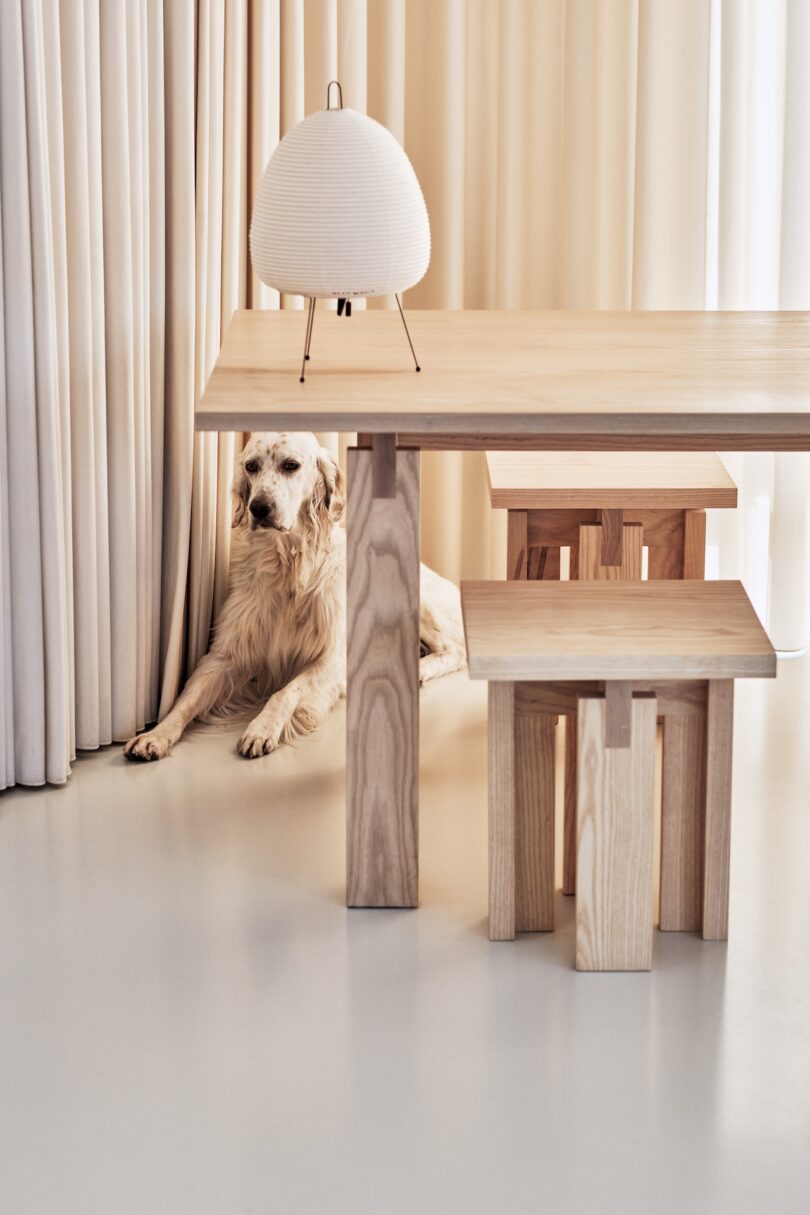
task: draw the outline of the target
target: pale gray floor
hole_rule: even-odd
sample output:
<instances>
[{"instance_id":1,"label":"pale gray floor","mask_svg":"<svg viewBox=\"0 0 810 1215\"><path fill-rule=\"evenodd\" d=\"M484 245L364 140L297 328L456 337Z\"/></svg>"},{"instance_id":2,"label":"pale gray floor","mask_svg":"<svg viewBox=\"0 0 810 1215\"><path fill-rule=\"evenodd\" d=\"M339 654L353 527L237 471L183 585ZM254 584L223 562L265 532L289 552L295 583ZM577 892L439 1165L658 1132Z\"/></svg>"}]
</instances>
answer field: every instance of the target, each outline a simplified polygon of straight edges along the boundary
<instances>
[{"instance_id":1,"label":"pale gray floor","mask_svg":"<svg viewBox=\"0 0 810 1215\"><path fill-rule=\"evenodd\" d=\"M783 664L778 685L739 685L733 846L732 939L728 947L659 933L650 975L579 975L573 971L573 904L559 897L559 931L495 946L486 939L485 687L455 676L423 692L422 907L418 912L347 912L341 903L344 865L342 706L318 737L259 762L238 759L231 734L198 735L179 745L172 760L140 767L125 764L117 747L81 760L65 790L11 792L0 798L0 1204L3 1215L241 1215L249 1213L618 1212L809 1212L810 1203L810 663Z\"/></svg>"}]
</instances>

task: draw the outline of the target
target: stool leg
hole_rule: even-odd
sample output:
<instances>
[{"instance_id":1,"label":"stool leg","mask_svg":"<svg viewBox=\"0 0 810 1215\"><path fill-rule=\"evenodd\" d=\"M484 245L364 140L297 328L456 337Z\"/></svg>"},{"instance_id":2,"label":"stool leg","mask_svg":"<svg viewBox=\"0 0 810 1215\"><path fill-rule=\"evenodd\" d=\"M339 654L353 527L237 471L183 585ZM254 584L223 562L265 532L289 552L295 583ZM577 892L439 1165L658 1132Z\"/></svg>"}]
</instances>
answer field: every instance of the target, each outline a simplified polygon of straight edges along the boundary
<instances>
[{"instance_id":1,"label":"stool leg","mask_svg":"<svg viewBox=\"0 0 810 1215\"><path fill-rule=\"evenodd\" d=\"M684 510L684 546L683 579L704 579L705 573L706 514L701 510Z\"/></svg>"},{"instance_id":2,"label":"stool leg","mask_svg":"<svg viewBox=\"0 0 810 1215\"><path fill-rule=\"evenodd\" d=\"M650 580L662 580L679 579L683 578L685 512L681 510L657 510L644 513L644 541L648 547L648 576Z\"/></svg>"},{"instance_id":3,"label":"stool leg","mask_svg":"<svg viewBox=\"0 0 810 1215\"><path fill-rule=\"evenodd\" d=\"M703 826L705 801L706 741L706 714L699 712L670 714L664 717L660 891L660 930L665 931L700 931L703 917Z\"/></svg>"},{"instance_id":4,"label":"stool leg","mask_svg":"<svg viewBox=\"0 0 810 1215\"><path fill-rule=\"evenodd\" d=\"M515 815L516 931L523 932L552 931L554 926L554 828L555 794L554 768L555 752L555 717L549 714L518 712L514 719L515 757Z\"/></svg>"},{"instance_id":5,"label":"stool leg","mask_svg":"<svg viewBox=\"0 0 810 1215\"><path fill-rule=\"evenodd\" d=\"M527 578L528 566L527 511L509 510L507 514L507 580L523 580Z\"/></svg>"},{"instance_id":6,"label":"stool leg","mask_svg":"<svg viewBox=\"0 0 810 1215\"><path fill-rule=\"evenodd\" d=\"M564 895L574 895L576 890L577 757L577 717L568 715L565 720L565 759L564 782L563 843L563 882L562 887Z\"/></svg>"},{"instance_id":7,"label":"stool leg","mask_svg":"<svg viewBox=\"0 0 810 1215\"><path fill-rule=\"evenodd\" d=\"M510 940L515 938L515 774L514 749L514 683L490 681L488 685L489 813L489 940Z\"/></svg>"},{"instance_id":8,"label":"stool leg","mask_svg":"<svg viewBox=\"0 0 810 1215\"><path fill-rule=\"evenodd\" d=\"M607 701L588 697L579 700L578 725L577 904L576 913L576 966L578 970L650 970L652 951L655 755L657 708L654 697L632 699L630 746L606 746Z\"/></svg>"},{"instance_id":9,"label":"stool leg","mask_svg":"<svg viewBox=\"0 0 810 1215\"><path fill-rule=\"evenodd\" d=\"M707 940L727 940L728 934L732 754L734 684L730 679L709 681L708 692L706 741L707 763L705 826L703 916L703 938Z\"/></svg>"}]
</instances>

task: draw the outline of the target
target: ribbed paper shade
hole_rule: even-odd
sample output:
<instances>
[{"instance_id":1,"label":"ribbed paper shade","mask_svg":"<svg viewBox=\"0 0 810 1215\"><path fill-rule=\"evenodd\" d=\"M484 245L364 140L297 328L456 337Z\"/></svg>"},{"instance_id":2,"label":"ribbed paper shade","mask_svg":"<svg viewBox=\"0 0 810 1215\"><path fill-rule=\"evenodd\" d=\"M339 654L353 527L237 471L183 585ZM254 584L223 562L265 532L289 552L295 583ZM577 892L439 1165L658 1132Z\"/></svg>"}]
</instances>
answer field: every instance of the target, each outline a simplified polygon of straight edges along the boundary
<instances>
[{"instance_id":1,"label":"ribbed paper shade","mask_svg":"<svg viewBox=\"0 0 810 1215\"><path fill-rule=\"evenodd\" d=\"M312 297L364 297L404 291L422 279L430 261L430 229L425 203L416 175L402 147L386 128L363 114L347 108L321 110L302 121L280 142L264 173L251 220L250 245L253 266L261 281L282 291Z\"/></svg>"}]
</instances>

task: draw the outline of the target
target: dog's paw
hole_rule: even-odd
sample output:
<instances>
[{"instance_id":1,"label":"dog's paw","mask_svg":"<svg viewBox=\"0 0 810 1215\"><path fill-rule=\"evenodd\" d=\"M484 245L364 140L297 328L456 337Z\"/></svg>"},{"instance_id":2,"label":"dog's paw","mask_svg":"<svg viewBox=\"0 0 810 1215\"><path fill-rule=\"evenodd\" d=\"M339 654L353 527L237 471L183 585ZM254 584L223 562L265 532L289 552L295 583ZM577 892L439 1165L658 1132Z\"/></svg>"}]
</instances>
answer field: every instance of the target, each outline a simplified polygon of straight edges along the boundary
<instances>
[{"instance_id":1,"label":"dog's paw","mask_svg":"<svg viewBox=\"0 0 810 1215\"><path fill-rule=\"evenodd\" d=\"M256 758L270 753L278 747L278 738L265 727L251 723L246 729L237 744L237 749L240 755L248 759Z\"/></svg>"},{"instance_id":2,"label":"dog's paw","mask_svg":"<svg viewBox=\"0 0 810 1215\"><path fill-rule=\"evenodd\" d=\"M124 746L124 755L130 760L138 762L147 762L161 759L168 755L170 750L170 742L157 731L153 730L130 739Z\"/></svg>"}]
</instances>

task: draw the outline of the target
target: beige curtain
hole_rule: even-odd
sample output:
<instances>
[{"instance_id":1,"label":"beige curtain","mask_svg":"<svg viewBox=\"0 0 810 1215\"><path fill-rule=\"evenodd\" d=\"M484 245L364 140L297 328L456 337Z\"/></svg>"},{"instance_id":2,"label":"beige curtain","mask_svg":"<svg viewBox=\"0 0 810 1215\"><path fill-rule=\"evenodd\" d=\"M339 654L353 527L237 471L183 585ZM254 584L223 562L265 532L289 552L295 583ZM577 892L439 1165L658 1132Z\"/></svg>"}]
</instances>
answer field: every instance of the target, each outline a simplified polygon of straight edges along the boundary
<instances>
[{"instance_id":1,"label":"beige curtain","mask_svg":"<svg viewBox=\"0 0 810 1215\"><path fill-rule=\"evenodd\" d=\"M300 307L258 283L246 251L249 214L263 167L281 135L324 100L327 79L339 76L347 105L370 112L402 139L422 182L431 216L434 254L429 274L406 300L408 307L792 307L810 307L810 73L810 6L802 0L83 0L3 0L0 9L0 786L65 781L74 751L121 739L165 711L208 643L211 622L227 588L228 488L237 436L194 435L192 411L234 307ZM782 648L798 649L808 633L808 472L806 456L731 458L743 495L738 517L711 520L714 569L743 575ZM424 457L423 557L451 577L499 575L503 561L502 521L488 510L480 456L450 454Z\"/></svg>"}]
</instances>

